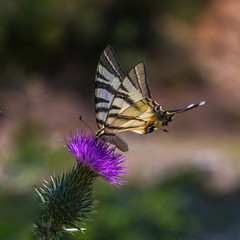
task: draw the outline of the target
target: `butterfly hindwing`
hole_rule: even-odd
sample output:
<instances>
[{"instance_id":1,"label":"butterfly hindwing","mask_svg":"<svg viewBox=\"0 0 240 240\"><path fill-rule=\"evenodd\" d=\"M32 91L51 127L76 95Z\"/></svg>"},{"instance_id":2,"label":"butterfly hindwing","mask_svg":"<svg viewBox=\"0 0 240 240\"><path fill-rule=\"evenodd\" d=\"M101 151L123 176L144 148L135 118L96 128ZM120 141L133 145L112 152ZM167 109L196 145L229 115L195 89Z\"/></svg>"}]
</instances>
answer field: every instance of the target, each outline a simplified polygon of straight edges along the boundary
<instances>
[{"instance_id":1,"label":"butterfly hindwing","mask_svg":"<svg viewBox=\"0 0 240 240\"><path fill-rule=\"evenodd\" d=\"M148 104L148 99L143 99L136 102L131 105L126 109L115 116L110 123L106 125L106 131L109 132L114 133L126 131L133 131L142 130L141 134L142 133L144 133L143 129L146 124L148 119L151 119L152 113L152 109ZM146 114L149 113L151 114Z\"/></svg>"},{"instance_id":2,"label":"butterfly hindwing","mask_svg":"<svg viewBox=\"0 0 240 240\"><path fill-rule=\"evenodd\" d=\"M151 93L147 78L147 73L145 64L142 62L138 64L133 68L131 70L128 74L128 78L129 77L131 81L138 90L142 93L143 97L145 97L151 99Z\"/></svg>"},{"instance_id":3,"label":"butterfly hindwing","mask_svg":"<svg viewBox=\"0 0 240 240\"><path fill-rule=\"evenodd\" d=\"M145 96L150 96L150 90L148 86L145 68L145 66L142 62L132 69L129 73L124 79L119 87L113 100L112 105L118 107L118 109L112 109L110 106L109 113L106 119L106 131L110 132L120 132L135 129L141 126L145 125L145 121L139 117L149 108L149 105L146 105Z\"/></svg>"}]
</instances>

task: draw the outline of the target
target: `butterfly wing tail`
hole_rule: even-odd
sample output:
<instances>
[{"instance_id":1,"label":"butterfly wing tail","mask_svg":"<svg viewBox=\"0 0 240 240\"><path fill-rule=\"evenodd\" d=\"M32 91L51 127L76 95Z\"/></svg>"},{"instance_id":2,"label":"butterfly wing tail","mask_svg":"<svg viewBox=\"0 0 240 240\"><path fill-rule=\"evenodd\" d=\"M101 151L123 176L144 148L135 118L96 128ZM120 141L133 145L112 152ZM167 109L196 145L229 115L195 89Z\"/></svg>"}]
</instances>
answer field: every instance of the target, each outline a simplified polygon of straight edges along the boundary
<instances>
[{"instance_id":1,"label":"butterfly wing tail","mask_svg":"<svg viewBox=\"0 0 240 240\"><path fill-rule=\"evenodd\" d=\"M161 129L165 131L168 131L166 130L161 128L161 126L165 126L169 124L168 123L172 121L173 117L177 114L185 112L193 109L197 107L201 106L205 104L205 101L201 101L200 103L196 104L191 104L185 108L178 109L174 110L168 110L163 112L162 115L165 120L160 122L159 126L157 128Z\"/></svg>"},{"instance_id":2,"label":"butterfly wing tail","mask_svg":"<svg viewBox=\"0 0 240 240\"><path fill-rule=\"evenodd\" d=\"M204 101L199 102L201 103L195 104L191 104L185 108L178 109L176 110L168 110L167 113L174 114L174 115L180 113L188 111L200 106L204 105L206 102Z\"/></svg>"}]
</instances>

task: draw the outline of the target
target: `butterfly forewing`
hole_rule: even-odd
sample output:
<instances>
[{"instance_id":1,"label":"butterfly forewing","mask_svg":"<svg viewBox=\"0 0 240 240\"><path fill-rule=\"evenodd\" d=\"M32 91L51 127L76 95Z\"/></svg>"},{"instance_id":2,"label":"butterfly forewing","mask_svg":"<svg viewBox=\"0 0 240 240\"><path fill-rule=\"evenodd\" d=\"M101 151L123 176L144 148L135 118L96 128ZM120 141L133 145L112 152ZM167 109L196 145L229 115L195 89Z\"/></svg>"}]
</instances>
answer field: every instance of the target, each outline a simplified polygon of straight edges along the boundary
<instances>
[{"instance_id":1,"label":"butterfly forewing","mask_svg":"<svg viewBox=\"0 0 240 240\"><path fill-rule=\"evenodd\" d=\"M104 127L108 112L112 105L112 102L117 91L126 74L118 61L112 48L108 45L103 52L98 63L96 76L95 83L95 98L96 118L99 129L100 128Z\"/></svg>"}]
</instances>

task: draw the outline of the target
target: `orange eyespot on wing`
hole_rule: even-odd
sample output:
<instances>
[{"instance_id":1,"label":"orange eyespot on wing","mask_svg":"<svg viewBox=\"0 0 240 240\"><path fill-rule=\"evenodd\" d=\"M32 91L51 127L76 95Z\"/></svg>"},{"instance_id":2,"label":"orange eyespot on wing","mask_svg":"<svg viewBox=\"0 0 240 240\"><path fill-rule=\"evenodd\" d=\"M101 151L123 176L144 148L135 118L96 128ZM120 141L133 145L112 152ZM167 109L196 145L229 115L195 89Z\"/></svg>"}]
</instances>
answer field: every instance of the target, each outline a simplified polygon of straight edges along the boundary
<instances>
[{"instance_id":1,"label":"orange eyespot on wing","mask_svg":"<svg viewBox=\"0 0 240 240\"><path fill-rule=\"evenodd\" d=\"M154 131L154 127L152 126L154 122L155 121L149 121L144 128L144 132L146 133L150 133L150 132Z\"/></svg>"}]
</instances>

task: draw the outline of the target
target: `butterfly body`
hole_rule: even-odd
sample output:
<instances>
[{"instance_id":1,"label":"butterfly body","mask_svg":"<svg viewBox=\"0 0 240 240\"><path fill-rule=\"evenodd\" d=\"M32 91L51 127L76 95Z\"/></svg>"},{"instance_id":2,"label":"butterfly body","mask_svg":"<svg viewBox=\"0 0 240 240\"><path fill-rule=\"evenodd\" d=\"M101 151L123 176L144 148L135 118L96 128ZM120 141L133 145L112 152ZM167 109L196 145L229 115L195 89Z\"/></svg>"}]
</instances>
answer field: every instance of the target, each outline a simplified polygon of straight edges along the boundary
<instances>
[{"instance_id":1,"label":"butterfly body","mask_svg":"<svg viewBox=\"0 0 240 240\"><path fill-rule=\"evenodd\" d=\"M151 94L147 79L146 67L144 63L138 63L127 75L118 61L112 48L108 45L103 52L101 56L98 64L95 83L95 103L97 124L99 129L96 134L96 137L101 137L106 141L116 145L121 151L127 151L128 149L127 143L118 136L117 133L127 131L131 131L143 134L149 133L157 129L166 130L161 127L168 125L175 114L187 111L196 107L204 104L205 102L190 105L186 108L168 111L164 111L159 104L151 99Z\"/></svg>"}]
</instances>

